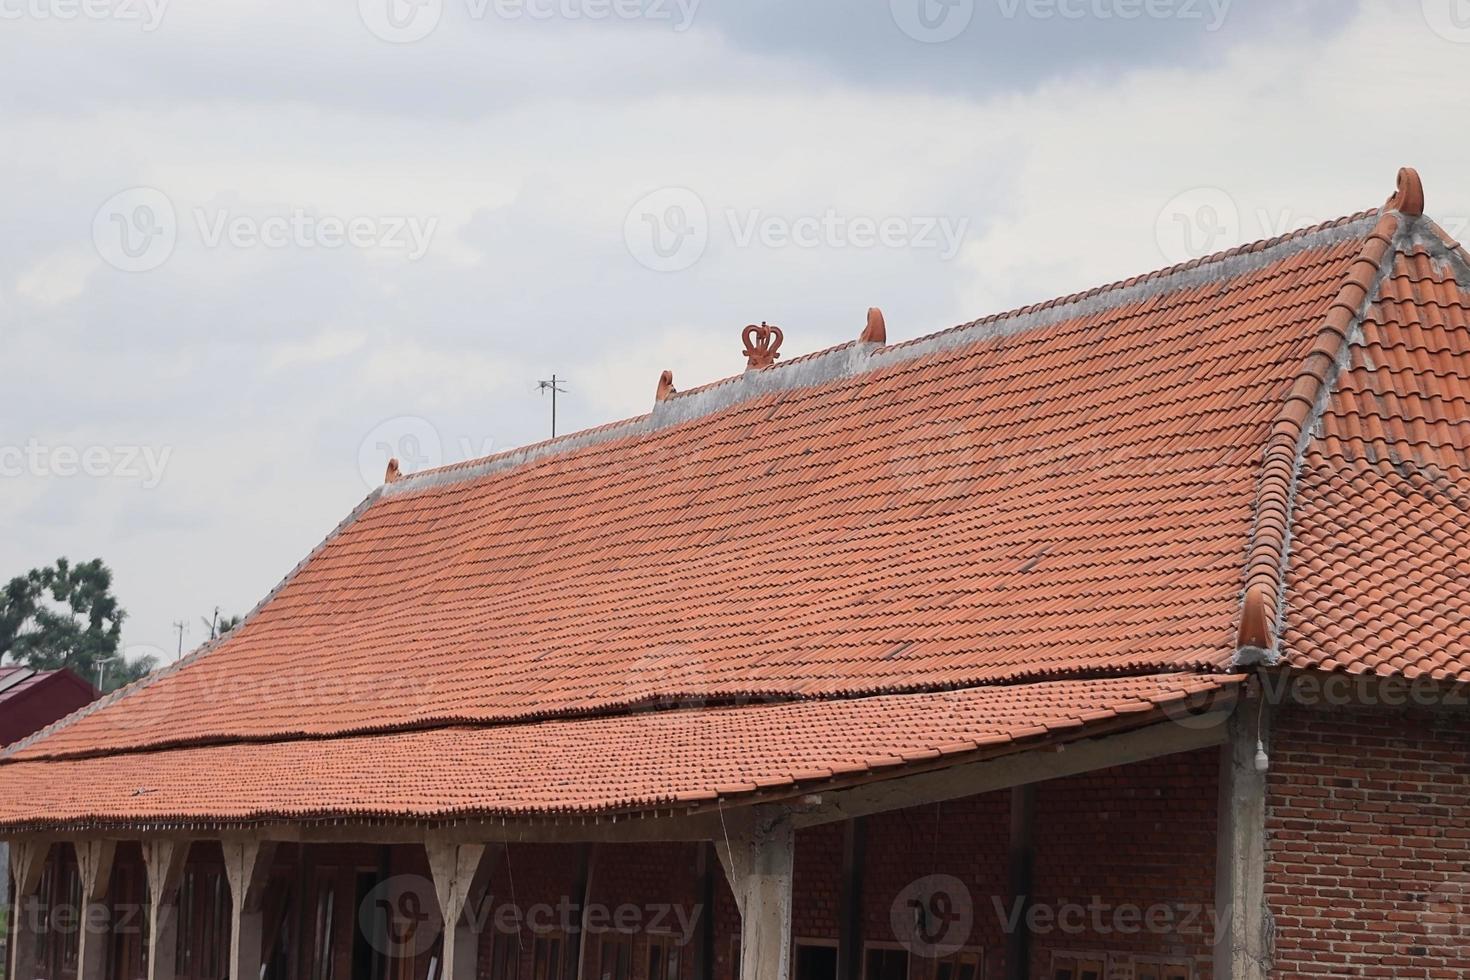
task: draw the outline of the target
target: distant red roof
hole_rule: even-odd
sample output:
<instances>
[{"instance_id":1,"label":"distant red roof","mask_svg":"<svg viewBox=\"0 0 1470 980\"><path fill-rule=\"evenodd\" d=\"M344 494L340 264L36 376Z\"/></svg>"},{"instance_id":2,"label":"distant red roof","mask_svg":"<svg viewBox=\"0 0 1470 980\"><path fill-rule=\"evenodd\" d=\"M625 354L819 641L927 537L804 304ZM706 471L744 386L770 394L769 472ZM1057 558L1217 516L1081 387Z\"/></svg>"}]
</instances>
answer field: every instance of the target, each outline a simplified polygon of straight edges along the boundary
<instances>
[{"instance_id":1,"label":"distant red roof","mask_svg":"<svg viewBox=\"0 0 1470 980\"><path fill-rule=\"evenodd\" d=\"M8 745L33 734L96 699L98 691L69 670L38 671L22 666L0 666L0 746Z\"/></svg>"},{"instance_id":2,"label":"distant red roof","mask_svg":"<svg viewBox=\"0 0 1470 980\"><path fill-rule=\"evenodd\" d=\"M1463 515L1470 436L1470 265L1461 249L1418 212L1423 192L1410 171L1387 208L894 346L861 341L685 392L666 385L651 414L492 458L399 478L373 495L238 628L218 643L22 749L0 765L0 793L37 761L176 747L148 764L176 768L159 783L181 786L248 751L196 748L303 738L345 740L331 752L345 783L372 755L361 736L511 724L534 740L527 723L594 716L608 757L633 758L632 728L609 719L650 703L698 714L706 703L811 700L806 727L751 727L735 757L763 758L760 738L791 739L814 760L840 745L829 722L844 699L986 687L1014 707L1066 690L1040 682L1177 675L1194 685L1260 661L1470 680L1462 569L1470 565ZM663 798L554 752L535 765L573 774L517 807L597 807ZM653 751L639 778L704 793L733 778L715 749L677 761ZM534 742L482 738L464 765L518 771ZM343 806L327 779L319 791L301 785L291 813ZM234 814L266 806L244 780L213 804ZM78 779L76 796L49 806L86 812L107 794ZM478 802L493 811L496 788L487 783Z\"/></svg>"}]
</instances>

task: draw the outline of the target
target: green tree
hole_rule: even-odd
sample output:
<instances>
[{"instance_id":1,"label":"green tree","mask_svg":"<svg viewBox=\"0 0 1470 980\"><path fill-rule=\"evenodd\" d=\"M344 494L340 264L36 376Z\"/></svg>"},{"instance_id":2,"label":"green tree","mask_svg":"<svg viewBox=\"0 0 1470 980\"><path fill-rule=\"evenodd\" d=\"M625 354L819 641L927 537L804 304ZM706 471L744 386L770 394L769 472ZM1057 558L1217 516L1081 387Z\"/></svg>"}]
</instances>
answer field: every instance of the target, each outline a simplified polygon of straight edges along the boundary
<instances>
[{"instance_id":1,"label":"green tree","mask_svg":"<svg viewBox=\"0 0 1470 980\"><path fill-rule=\"evenodd\" d=\"M99 558L74 565L62 557L54 565L36 569L8 581L0 598L0 658L42 670L69 668L87 680L109 690L141 677L157 665L151 656L128 661L119 650L120 628L126 614L111 592L112 572Z\"/></svg>"}]
</instances>

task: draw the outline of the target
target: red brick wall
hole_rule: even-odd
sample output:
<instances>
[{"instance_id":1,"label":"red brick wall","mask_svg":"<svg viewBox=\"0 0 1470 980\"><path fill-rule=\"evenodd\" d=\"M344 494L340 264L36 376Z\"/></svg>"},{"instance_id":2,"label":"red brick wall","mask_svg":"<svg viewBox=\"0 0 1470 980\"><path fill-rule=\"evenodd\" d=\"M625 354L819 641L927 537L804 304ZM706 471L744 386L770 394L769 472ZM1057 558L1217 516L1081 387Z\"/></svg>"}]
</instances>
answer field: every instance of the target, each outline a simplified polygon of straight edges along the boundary
<instances>
[{"instance_id":1,"label":"red brick wall","mask_svg":"<svg viewBox=\"0 0 1470 980\"><path fill-rule=\"evenodd\" d=\"M1196 978L1211 978L1219 759L1219 751L1211 749L1044 783L1037 787L1033 884L1034 901L1058 918L1031 940L1033 977L1047 976L1054 950L1099 954L1116 964L1109 976L1132 977L1130 958L1139 955L1186 959L1194 963Z\"/></svg>"},{"instance_id":2,"label":"red brick wall","mask_svg":"<svg viewBox=\"0 0 1470 980\"><path fill-rule=\"evenodd\" d=\"M1008 902L1010 796L1002 792L876 815L868 819L863 906L863 941L894 942L893 911L905 888L919 879L936 874L956 877L968 888L973 917L967 945L981 947L987 960L987 976L995 977L1003 974L1006 937L993 910L992 895ZM913 977L928 977L927 963L914 958L910 963Z\"/></svg>"},{"instance_id":3,"label":"red brick wall","mask_svg":"<svg viewBox=\"0 0 1470 980\"><path fill-rule=\"evenodd\" d=\"M1435 978L1470 976L1470 729L1463 706L1456 714L1411 710L1284 707L1275 720L1268 790L1267 894L1276 923L1276 978L1336 976Z\"/></svg>"}]
</instances>

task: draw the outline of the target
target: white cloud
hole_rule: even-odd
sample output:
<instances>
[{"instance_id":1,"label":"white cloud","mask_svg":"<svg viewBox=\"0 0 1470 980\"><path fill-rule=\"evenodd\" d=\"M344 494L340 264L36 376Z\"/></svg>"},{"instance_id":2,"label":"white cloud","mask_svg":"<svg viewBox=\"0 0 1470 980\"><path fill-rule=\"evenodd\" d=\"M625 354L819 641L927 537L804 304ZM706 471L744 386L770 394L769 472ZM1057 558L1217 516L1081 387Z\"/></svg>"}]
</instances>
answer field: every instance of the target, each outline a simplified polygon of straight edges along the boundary
<instances>
[{"instance_id":1,"label":"white cloud","mask_svg":"<svg viewBox=\"0 0 1470 980\"><path fill-rule=\"evenodd\" d=\"M549 409L535 382L556 372L571 381L559 406L563 431L649 410L659 371L671 368L681 389L740 371L739 328L766 318L785 327L789 356L855 337L868 305L882 306L895 340L1167 264L1155 235L1160 209L1183 190L1220 187L1237 207L1240 239L1378 204L1401 163L1421 166L1434 215L1470 215L1470 189L1459 181L1470 137L1447 122L1465 115L1470 48L1434 36L1411 1L1371 6L1326 33L1309 21L1262 36L1229 30L1187 49L1198 58L1148 60L991 92L996 73L968 74L963 58L935 58L926 85L887 85L856 56L830 75L822 59L697 27L689 32L448 22L421 45L390 46L366 34L352 6L273 2L171 5L159 30L145 36L114 25L7 24L0 46L6 74L47 84L8 87L0 102L7 143L0 174L16 192L0 202L0 221L23 232L0 239L0 351L13 375L0 399L3 437L171 446L167 477L152 491L108 480L59 485L37 477L0 483L4 512L42 515L0 534L0 577L65 554L108 559L117 569L129 641L173 649L168 623L182 616L246 610L368 491L359 449L386 420L425 418L441 439L444 461L545 437ZM423 259L351 249L209 247L189 222L199 206L247 214L410 215L439 222ZM845 217L942 215L970 222L959 259L895 248L740 248L719 222L728 208L794 220L831 211ZM182 220L174 253L153 272L128 273L100 265L90 238L98 205L134 185L161 189ZM630 204L665 185L694 189L713 220L706 254L686 272L659 274L637 264L621 237ZM881 59L887 34L866 36L863 58Z\"/></svg>"}]
</instances>

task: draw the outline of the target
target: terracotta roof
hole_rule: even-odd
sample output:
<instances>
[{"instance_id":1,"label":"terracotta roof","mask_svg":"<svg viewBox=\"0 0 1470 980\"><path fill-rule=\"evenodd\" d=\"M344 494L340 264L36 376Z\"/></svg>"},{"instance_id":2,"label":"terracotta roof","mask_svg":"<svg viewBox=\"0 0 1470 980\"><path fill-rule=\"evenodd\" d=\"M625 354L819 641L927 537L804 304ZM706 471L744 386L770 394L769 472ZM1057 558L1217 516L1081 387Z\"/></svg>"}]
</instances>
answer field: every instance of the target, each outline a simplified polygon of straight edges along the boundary
<instances>
[{"instance_id":1,"label":"terracotta roof","mask_svg":"<svg viewBox=\"0 0 1470 980\"><path fill-rule=\"evenodd\" d=\"M1370 215L1190 270L889 348L851 345L665 399L650 416L541 448L400 479L374 497L217 649L29 748L30 757L247 738L361 732L602 712L657 699L840 697L1067 676L1221 669L1230 662L1262 449L1293 377L1378 219Z\"/></svg>"},{"instance_id":2,"label":"terracotta roof","mask_svg":"<svg viewBox=\"0 0 1470 980\"><path fill-rule=\"evenodd\" d=\"M689 807L766 792L798 791L802 785L1023 749L1030 744L1068 739L1099 728L1133 728L1190 712L1227 706L1237 677L1172 675L980 688L957 692L688 711L646 712L606 719L579 719L483 728L455 727L389 735L232 745L119 755L80 761L30 762L4 766L5 792L0 795L0 826L51 825L238 823L274 819L519 817Z\"/></svg>"},{"instance_id":3,"label":"terracotta roof","mask_svg":"<svg viewBox=\"0 0 1470 980\"><path fill-rule=\"evenodd\" d=\"M1346 368L1306 455L1298 493L1286 595L1285 657L1291 665L1470 682L1470 290L1470 262L1439 230L1424 227L1394 255L1390 272L1352 340Z\"/></svg>"},{"instance_id":4,"label":"terracotta roof","mask_svg":"<svg viewBox=\"0 0 1470 980\"><path fill-rule=\"evenodd\" d=\"M394 475L228 637L11 754L0 767L2 791L21 760L75 758L147 749L362 735L600 716L608 753L633 708L756 700L809 702L813 718L850 709L841 699L1002 685L1015 698L1028 681L1221 672L1283 656L1293 665L1466 675L1464 470L1470 445L1465 383L1470 334L1464 256L1425 218L1417 176L1407 170L1385 209L889 347L881 314L854 344L791 358L689 392L661 382L650 414L498 456L419 474ZM775 357L778 333L750 328L747 357ZM556 787L567 800L602 799L591 785ZM213 748L179 755L214 766ZM826 734L798 749L820 758ZM670 785L689 775L666 760Z\"/></svg>"}]
</instances>

